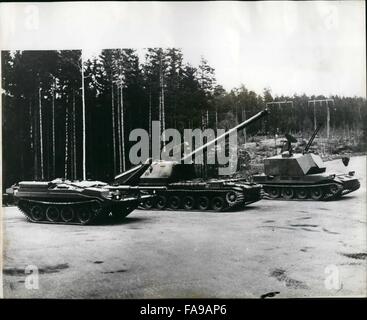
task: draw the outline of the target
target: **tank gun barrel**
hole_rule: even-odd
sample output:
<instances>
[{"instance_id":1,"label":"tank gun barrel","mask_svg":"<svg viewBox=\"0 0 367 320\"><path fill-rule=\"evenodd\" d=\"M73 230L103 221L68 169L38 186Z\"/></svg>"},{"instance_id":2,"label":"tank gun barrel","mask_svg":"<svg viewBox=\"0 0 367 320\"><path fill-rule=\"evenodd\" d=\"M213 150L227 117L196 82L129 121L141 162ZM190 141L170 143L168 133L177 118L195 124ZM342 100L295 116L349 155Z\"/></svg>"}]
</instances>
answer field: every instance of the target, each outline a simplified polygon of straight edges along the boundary
<instances>
[{"instance_id":1,"label":"tank gun barrel","mask_svg":"<svg viewBox=\"0 0 367 320\"><path fill-rule=\"evenodd\" d=\"M150 190L154 190L165 191L167 188L163 186L136 186L124 185L121 185L117 186L108 186L107 188L110 190L130 191L134 190L138 191L143 190L149 191Z\"/></svg>"},{"instance_id":2,"label":"tank gun barrel","mask_svg":"<svg viewBox=\"0 0 367 320\"><path fill-rule=\"evenodd\" d=\"M322 126L323 125L319 124L313 133L305 148L304 149L303 153L309 152L308 151L312 144L317 134L321 128Z\"/></svg>"},{"instance_id":3,"label":"tank gun barrel","mask_svg":"<svg viewBox=\"0 0 367 320\"><path fill-rule=\"evenodd\" d=\"M233 133L245 128L249 125L258 120L262 118L269 113L268 109L264 109L245 121L239 124L238 125L219 136L196 149L187 155L181 158L181 161L184 161L188 159L191 159L191 157L200 152L203 152L213 145L218 141L222 139L224 139Z\"/></svg>"}]
</instances>

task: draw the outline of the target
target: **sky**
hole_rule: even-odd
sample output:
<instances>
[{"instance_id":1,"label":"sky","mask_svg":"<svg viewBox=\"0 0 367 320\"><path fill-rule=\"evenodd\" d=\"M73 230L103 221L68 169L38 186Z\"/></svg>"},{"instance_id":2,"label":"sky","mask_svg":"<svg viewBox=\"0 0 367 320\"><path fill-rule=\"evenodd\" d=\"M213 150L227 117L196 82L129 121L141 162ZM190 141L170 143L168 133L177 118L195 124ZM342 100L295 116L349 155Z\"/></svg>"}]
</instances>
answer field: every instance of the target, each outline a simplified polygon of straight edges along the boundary
<instances>
[{"instance_id":1,"label":"sky","mask_svg":"<svg viewBox=\"0 0 367 320\"><path fill-rule=\"evenodd\" d=\"M206 58L211 66L215 68L217 82L229 90L242 84L258 93L262 92L264 88L271 88L273 95L312 94L355 96L366 96L365 1L287 1L226 2L159 2L43 3L0 3L0 49L38 50L45 49L83 49L85 57L89 57L103 48L136 48L141 55L146 47L174 47L181 48L186 62L197 66L202 56Z\"/></svg>"}]
</instances>

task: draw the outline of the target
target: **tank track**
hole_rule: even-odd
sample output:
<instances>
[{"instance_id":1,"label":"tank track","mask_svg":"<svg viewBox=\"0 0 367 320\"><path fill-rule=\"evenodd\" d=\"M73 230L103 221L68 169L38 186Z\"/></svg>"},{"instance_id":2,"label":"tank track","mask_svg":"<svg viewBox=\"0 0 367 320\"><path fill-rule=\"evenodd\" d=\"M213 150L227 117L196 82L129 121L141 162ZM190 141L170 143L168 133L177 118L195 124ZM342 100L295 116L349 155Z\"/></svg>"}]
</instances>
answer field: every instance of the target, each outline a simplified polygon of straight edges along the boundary
<instances>
[{"instance_id":1,"label":"tank track","mask_svg":"<svg viewBox=\"0 0 367 320\"><path fill-rule=\"evenodd\" d=\"M334 200L340 198L341 196L353 191L354 190L345 190L342 184L333 182L335 183L329 183L306 185L278 184L267 184L263 183L262 198L265 199L277 200L294 201L323 201Z\"/></svg>"},{"instance_id":2,"label":"tank track","mask_svg":"<svg viewBox=\"0 0 367 320\"><path fill-rule=\"evenodd\" d=\"M193 211L215 211L219 212L241 210L247 205L262 199L260 197L251 201L245 201L245 196L242 192L235 190L203 190L181 189L176 189L172 190L168 190L163 193L158 193L155 201L151 200L148 202L143 202L139 207L139 209L150 210L158 210ZM190 198L194 201L192 205L187 205L188 198ZM204 200L205 197L207 201Z\"/></svg>"},{"instance_id":3,"label":"tank track","mask_svg":"<svg viewBox=\"0 0 367 320\"><path fill-rule=\"evenodd\" d=\"M80 225L88 225L103 221L103 218L107 218L109 215L111 210L103 207L100 201L96 200L90 200L78 202L52 202L24 199L19 199L18 203L18 207L28 221L35 223L57 224ZM130 208L126 208L126 209L121 217L126 217L129 213L135 209L135 205Z\"/></svg>"}]
</instances>

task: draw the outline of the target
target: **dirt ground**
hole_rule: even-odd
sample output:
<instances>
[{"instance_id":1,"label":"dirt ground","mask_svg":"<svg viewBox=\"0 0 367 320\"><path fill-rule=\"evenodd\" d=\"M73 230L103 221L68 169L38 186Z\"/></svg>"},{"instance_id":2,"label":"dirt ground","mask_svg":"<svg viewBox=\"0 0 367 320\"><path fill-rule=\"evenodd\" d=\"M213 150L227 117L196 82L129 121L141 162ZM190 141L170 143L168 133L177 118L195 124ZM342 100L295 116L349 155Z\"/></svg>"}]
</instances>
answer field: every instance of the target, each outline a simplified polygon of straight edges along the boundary
<instances>
[{"instance_id":1,"label":"dirt ground","mask_svg":"<svg viewBox=\"0 0 367 320\"><path fill-rule=\"evenodd\" d=\"M366 296L366 156L352 158L349 167L355 171L361 182L361 188L340 200L329 202L262 200L239 212L220 213L206 212L145 211L135 210L123 223L95 226L73 226L38 224L29 223L15 207L4 208L4 298L172 298L179 297L194 298L211 297L230 298L348 296ZM39 289L26 289L25 268L29 265L37 266L39 275Z\"/></svg>"}]
</instances>

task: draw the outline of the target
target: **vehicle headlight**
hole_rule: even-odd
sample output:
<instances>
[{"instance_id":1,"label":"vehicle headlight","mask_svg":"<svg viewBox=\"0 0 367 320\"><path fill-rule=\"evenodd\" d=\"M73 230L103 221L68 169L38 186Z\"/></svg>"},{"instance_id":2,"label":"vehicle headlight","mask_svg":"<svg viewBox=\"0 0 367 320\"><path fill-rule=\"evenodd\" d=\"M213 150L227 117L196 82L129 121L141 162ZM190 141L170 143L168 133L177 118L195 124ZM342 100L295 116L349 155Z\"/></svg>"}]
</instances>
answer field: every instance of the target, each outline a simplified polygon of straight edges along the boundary
<instances>
[{"instance_id":1,"label":"vehicle headlight","mask_svg":"<svg viewBox=\"0 0 367 320\"><path fill-rule=\"evenodd\" d=\"M119 190L115 190L117 191L110 191L109 194L109 198L113 200L120 200L121 198L121 194Z\"/></svg>"},{"instance_id":2,"label":"vehicle headlight","mask_svg":"<svg viewBox=\"0 0 367 320\"><path fill-rule=\"evenodd\" d=\"M108 191L103 191L101 194L104 198L111 199L113 198L113 196L112 192Z\"/></svg>"}]
</instances>

